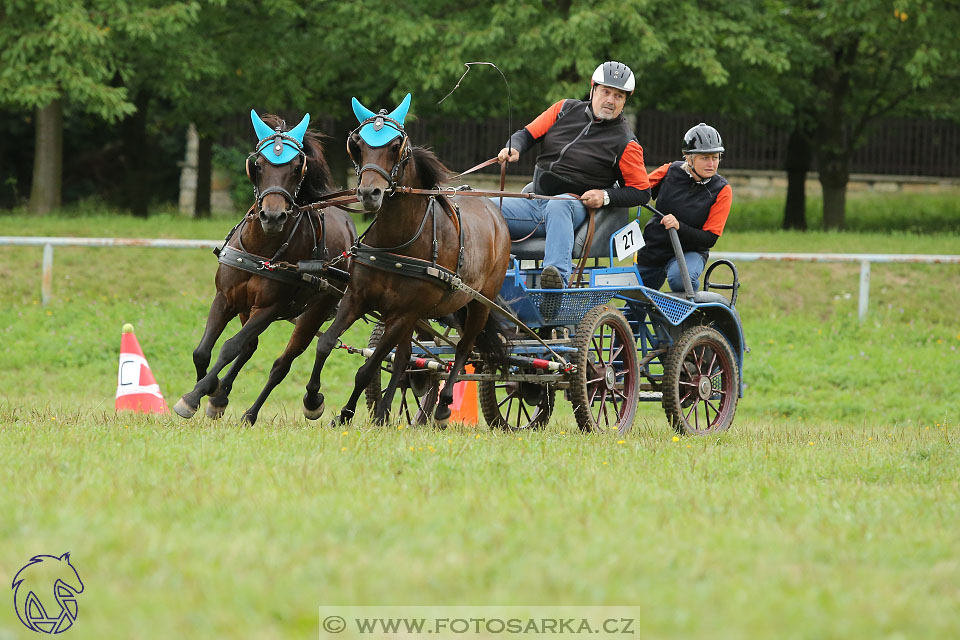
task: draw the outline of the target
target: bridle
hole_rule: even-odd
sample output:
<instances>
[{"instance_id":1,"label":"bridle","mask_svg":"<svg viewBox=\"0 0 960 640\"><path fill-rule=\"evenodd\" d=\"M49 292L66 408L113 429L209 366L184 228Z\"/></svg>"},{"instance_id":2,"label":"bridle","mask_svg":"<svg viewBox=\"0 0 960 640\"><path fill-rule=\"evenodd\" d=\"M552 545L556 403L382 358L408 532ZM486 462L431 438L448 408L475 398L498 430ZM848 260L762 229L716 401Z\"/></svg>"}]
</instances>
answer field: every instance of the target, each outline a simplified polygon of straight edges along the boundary
<instances>
[{"instance_id":1,"label":"bridle","mask_svg":"<svg viewBox=\"0 0 960 640\"><path fill-rule=\"evenodd\" d=\"M296 203L296 199L305 177L307 166L307 157L303 149L303 144L295 138L280 130L279 125L273 134L258 141L254 151L247 157L245 166L247 176L253 185L255 198L254 213L258 214L262 212L263 199L268 195L276 193L282 195L289 204L283 213L289 215L297 215L301 210ZM282 152L284 142L290 143L297 151L302 161L300 173L297 184L292 194L281 186L273 186L261 191L259 183L259 171L256 164L256 158L263 154L263 150L272 142L273 146L272 151L278 155ZM294 160L292 159L283 164L288 164Z\"/></svg>"},{"instance_id":2,"label":"bridle","mask_svg":"<svg viewBox=\"0 0 960 640\"><path fill-rule=\"evenodd\" d=\"M363 120L347 137L347 153L355 168L358 179L358 186L364 172L371 171L381 176L388 184L386 194L391 197L396 191L397 187L396 180L404 165L409 161L411 154L408 137L402 124L398 121L389 117L385 109L381 109L376 116ZM352 153L350 145L354 136L365 126L372 123L375 131L379 131L385 126L396 130L401 136L400 148L395 162L389 173L380 166L374 163L368 163L360 166Z\"/></svg>"}]
</instances>

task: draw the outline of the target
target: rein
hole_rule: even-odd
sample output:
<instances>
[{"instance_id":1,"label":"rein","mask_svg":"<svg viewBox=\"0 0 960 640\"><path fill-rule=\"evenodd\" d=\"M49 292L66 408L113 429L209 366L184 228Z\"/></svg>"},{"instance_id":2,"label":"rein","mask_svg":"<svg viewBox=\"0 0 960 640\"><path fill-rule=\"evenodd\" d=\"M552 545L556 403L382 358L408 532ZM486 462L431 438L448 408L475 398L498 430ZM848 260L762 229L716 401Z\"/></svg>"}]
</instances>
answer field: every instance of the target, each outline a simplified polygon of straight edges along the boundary
<instances>
[{"instance_id":1,"label":"rein","mask_svg":"<svg viewBox=\"0 0 960 640\"><path fill-rule=\"evenodd\" d=\"M417 189L405 186L398 186L395 191L400 194L423 195L443 195L451 197L456 196L487 197L507 197L522 198L532 200L558 200L565 199L569 200L568 196L550 196L531 193L500 191L481 191L470 189L465 189L458 187L449 187L445 188L439 187L432 189Z\"/></svg>"}]
</instances>

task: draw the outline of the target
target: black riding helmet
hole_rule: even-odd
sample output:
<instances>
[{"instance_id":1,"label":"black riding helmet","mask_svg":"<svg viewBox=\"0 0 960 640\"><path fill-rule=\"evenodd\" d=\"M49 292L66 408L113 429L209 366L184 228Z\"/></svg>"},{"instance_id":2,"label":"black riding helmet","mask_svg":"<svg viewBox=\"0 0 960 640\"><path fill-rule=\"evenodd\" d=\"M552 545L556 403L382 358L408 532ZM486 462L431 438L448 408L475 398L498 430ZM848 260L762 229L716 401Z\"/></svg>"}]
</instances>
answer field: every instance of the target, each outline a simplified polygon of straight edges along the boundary
<instances>
[{"instance_id":1,"label":"black riding helmet","mask_svg":"<svg viewBox=\"0 0 960 640\"><path fill-rule=\"evenodd\" d=\"M602 85L625 91L629 95L633 94L635 87L635 75L627 65L616 61L607 61L598 66L594 72L591 79L591 94L593 86L598 85Z\"/></svg>"},{"instance_id":2,"label":"black riding helmet","mask_svg":"<svg viewBox=\"0 0 960 640\"><path fill-rule=\"evenodd\" d=\"M717 130L713 127L704 123L700 123L689 129L684 136L682 148L682 154L700 154L723 153L724 149L721 137Z\"/></svg>"}]
</instances>

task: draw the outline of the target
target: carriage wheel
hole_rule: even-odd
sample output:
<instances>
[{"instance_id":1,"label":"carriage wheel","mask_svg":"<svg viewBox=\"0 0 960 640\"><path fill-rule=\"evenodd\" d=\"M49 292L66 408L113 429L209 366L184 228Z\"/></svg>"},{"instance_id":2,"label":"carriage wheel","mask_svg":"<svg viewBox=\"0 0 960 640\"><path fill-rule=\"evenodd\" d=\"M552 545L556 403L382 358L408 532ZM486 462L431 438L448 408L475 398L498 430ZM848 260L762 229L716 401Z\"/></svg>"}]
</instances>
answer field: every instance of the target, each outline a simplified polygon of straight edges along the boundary
<instances>
[{"instance_id":1,"label":"carriage wheel","mask_svg":"<svg viewBox=\"0 0 960 640\"><path fill-rule=\"evenodd\" d=\"M542 428L548 423L555 405L555 390L552 386L530 382L500 381L485 381L479 381L478 390L480 407L486 422L491 428L510 430L537 429Z\"/></svg>"},{"instance_id":2,"label":"carriage wheel","mask_svg":"<svg viewBox=\"0 0 960 640\"><path fill-rule=\"evenodd\" d=\"M706 434L724 431L732 424L737 405L739 390L739 375L737 363L732 349L723 335L711 327L695 326L685 330L666 355L664 366L662 406L674 429L683 434Z\"/></svg>"},{"instance_id":3,"label":"carriage wheel","mask_svg":"<svg viewBox=\"0 0 960 640\"><path fill-rule=\"evenodd\" d=\"M396 416L398 411L401 418L407 425L423 425L429 421L436 407L439 389L438 380L425 372L407 372L402 376L397 392L399 396L399 408L395 399L393 405L392 415ZM368 410L372 416L383 389L381 378L389 379L389 373L382 368L375 373L365 392L365 399ZM383 323L377 323L374 328L368 341L368 348L375 348L383 334L384 328Z\"/></svg>"},{"instance_id":4,"label":"carriage wheel","mask_svg":"<svg viewBox=\"0 0 960 640\"><path fill-rule=\"evenodd\" d=\"M578 425L583 430L617 431L621 435L630 429L636 412L639 395L638 387L639 373L635 339L630 325L620 311L608 305L601 305L590 310L578 324L572 345L577 349L574 360L577 370L570 382L569 393Z\"/></svg>"}]
</instances>

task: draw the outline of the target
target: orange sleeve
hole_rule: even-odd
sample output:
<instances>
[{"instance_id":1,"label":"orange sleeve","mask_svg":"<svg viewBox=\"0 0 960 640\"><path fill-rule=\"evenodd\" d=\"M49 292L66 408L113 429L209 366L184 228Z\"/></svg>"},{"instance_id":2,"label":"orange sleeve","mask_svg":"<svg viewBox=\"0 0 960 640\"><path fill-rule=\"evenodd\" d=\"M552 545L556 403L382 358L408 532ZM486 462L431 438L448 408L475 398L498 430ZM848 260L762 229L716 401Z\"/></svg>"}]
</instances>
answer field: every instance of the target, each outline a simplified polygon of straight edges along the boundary
<instances>
[{"instance_id":1,"label":"orange sleeve","mask_svg":"<svg viewBox=\"0 0 960 640\"><path fill-rule=\"evenodd\" d=\"M652 188L659 184L665 176L671 165L669 162L659 167L649 174L649 179L650 187Z\"/></svg>"},{"instance_id":2,"label":"orange sleeve","mask_svg":"<svg viewBox=\"0 0 960 640\"><path fill-rule=\"evenodd\" d=\"M710 209L707 220L703 226L703 230L713 233L717 236L721 236L731 208L732 200L732 189L728 183L722 189Z\"/></svg>"},{"instance_id":3,"label":"orange sleeve","mask_svg":"<svg viewBox=\"0 0 960 640\"><path fill-rule=\"evenodd\" d=\"M627 145L619 161L619 169L624 178L625 183L624 187L633 187L642 191L648 190L651 186L647 174L644 163L643 154L643 150L635 140L631 140Z\"/></svg>"},{"instance_id":4,"label":"orange sleeve","mask_svg":"<svg viewBox=\"0 0 960 640\"><path fill-rule=\"evenodd\" d=\"M563 106L564 100L560 100L554 104L541 114L525 127L532 137L536 140L544 136L553 124L557 121L558 115Z\"/></svg>"}]
</instances>

